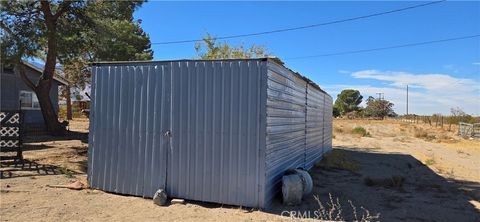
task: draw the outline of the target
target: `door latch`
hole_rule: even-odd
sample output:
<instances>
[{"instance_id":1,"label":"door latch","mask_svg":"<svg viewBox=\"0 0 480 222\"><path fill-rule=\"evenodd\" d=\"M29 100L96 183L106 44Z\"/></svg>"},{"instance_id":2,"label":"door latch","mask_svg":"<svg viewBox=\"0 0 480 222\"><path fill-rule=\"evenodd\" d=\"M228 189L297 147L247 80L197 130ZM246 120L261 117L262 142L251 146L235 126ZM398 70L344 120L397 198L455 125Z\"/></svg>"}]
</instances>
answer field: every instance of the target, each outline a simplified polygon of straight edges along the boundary
<instances>
[{"instance_id":1,"label":"door latch","mask_svg":"<svg viewBox=\"0 0 480 222\"><path fill-rule=\"evenodd\" d=\"M169 130L167 130L164 134L165 137L171 137L171 131Z\"/></svg>"}]
</instances>

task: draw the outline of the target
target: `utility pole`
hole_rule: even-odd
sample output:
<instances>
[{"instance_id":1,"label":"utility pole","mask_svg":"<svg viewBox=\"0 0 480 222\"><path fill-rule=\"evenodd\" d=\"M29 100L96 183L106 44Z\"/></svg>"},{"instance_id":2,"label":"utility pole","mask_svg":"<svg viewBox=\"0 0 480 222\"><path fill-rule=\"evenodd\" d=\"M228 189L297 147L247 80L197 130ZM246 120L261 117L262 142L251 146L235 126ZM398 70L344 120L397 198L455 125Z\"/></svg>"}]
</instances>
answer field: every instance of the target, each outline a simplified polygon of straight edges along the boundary
<instances>
[{"instance_id":1,"label":"utility pole","mask_svg":"<svg viewBox=\"0 0 480 222\"><path fill-rule=\"evenodd\" d=\"M376 93L378 96L378 100L380 100L384 99L384 93Z\"/></svg>"},{"instance_id":2,"label":"utility pole","mask_svg":"<svg viewBox=\"0 0 480 222\"><path fill-rule=\"evenodd\" d=\"M408 105L409 102L408 95L409 97L408 92L408 86L407 84L406 93L406 115L408 115L409 114L408 109L409 108Z\"/></svg>"}]
</instances>

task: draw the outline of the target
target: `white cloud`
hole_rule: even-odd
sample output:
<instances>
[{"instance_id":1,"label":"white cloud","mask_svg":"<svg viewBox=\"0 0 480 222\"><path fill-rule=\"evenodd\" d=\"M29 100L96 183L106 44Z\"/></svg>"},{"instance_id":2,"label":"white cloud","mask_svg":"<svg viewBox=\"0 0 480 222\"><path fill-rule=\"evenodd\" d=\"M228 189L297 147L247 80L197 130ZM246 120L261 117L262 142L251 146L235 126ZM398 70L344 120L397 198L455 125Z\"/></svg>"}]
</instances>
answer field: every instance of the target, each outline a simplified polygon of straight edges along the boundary
<instances>
[{"instance_id":1,"label":"white cloud","mask_svg":"<svg viewBox=\"0 0 480 222\"><path fill-rule=\"evenodd\" d=\"M405 72L385 71L384 72L375 70L365 70L352 73L352 77L356 78L380 80L390 82L392 86L399 87L406 87L406 85L413 87L422 88L434 91L441 90L439 91L452 90L464 89L467 91L471 91L470 87L479 87L480 83L470 79L456 78L448 75L442 74L413 74Z\"/></svg>"},{"instance_id":2,"label":"white cloud","mask_svg":"<svg viewBox=\"0 0 480 222\"><path fill-rule=\"evenodd\" d=\"M460 69L455 65L451 64L445 64L447 65L443 65L443 68L450 71L454 73L459 73Z\"/></svg>"},{"instance_id":3,"label":"white cloud","mask_svg":"<svg viewBox=\"0 0 480 222\"><path fill-rule=\"evenodd\" d=\"M404 72L390 71L364 70L351 73L351 76L359 79L369 79L378 80L388 85L384 86L360 85L335 85L325 86L323 87L335 97L342 90L346 88L358 89L365 97L372 96L376 97L376 93L381 92L385 94L385 98L391 101L395 104L395 111L400 114L406 113L406 85L409 85L409 113L426 114L438 113L449 114L451 107L460 107L468 113L480 115L480 82L471 79L459 78L444 74L416 74Z\"/></svg>"},{"instance_id":4,"label":"white cloud","mask_svg":"<svg viewBox=\"0 0 480 222\"><path fill-rule=\"evenodd\" d=\"M480 62L475 62L473 63L471 64L473 65L480 65Z\"/></svg>"}]
</instances>

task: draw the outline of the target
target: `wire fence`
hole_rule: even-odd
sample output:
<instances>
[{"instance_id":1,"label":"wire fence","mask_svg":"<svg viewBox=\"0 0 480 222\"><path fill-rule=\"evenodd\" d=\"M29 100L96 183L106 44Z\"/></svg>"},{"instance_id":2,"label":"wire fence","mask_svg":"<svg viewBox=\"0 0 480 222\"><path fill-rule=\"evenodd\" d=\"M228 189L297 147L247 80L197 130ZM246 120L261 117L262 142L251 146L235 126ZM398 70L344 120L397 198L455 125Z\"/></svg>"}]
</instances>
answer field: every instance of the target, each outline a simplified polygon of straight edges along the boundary
<instances>
[{"instance_id":1,"label":"wire fence","mask_svg":"<svg viewBox=\"0 0 480 222\"><path fill-rule=\"evenodd\" d=\"M406 115L395 118L397 120L403 122L415 124L424 124L428 125L432 127L446 129L449 131L457 131L459 136L466 138L473 138L480 139L480 117L462 116L445 116L437 114L429 116L425 115Z\"/></svg>"}]
</instances>

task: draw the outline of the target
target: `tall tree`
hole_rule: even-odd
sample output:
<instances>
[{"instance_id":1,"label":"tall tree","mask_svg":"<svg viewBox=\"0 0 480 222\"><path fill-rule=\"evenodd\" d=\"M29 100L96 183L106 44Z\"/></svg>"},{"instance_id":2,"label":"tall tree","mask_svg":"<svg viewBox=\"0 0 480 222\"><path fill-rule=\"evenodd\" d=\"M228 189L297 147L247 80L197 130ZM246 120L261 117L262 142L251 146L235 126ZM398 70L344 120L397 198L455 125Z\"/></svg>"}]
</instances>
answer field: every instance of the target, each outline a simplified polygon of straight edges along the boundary
<instances>
[{"instance_id":1,"label":"tall tree","mask_svg":"<svg viewBox=\"0 0 480 222\"><path fill-rule=\"evenodd\" d=\"M246 48L242 43L238 46L229 45L226 41L222 43L217 41L216 37L213 37L207 32L202 41L195 44L195 49L200 59L218 59L241 58L254 58L267 57L271 56L270 51L266 47L259 45L252 45Z\"/></svg>"},{"instance_id":2,"label":"tall tree","mask_svg":"<svg viewBox=\"0 0 480 222\"><path fill-rule=\"evenodd\" d=\"M363 111L363 112L366 117L370 117L379 118L383 119L388 116L396 116L396 114L393 110L393 108L394 104L387 100L383 99L376 99L371 96L367 99L367 105Z\"/></svg>"},{"instance_id":3,"label":"tall tree","mask_svg":"<svg viewBox=\"0 0 480 222\"><path fill-rule=\"evenodd\" d=\"M71 85L65 87L64 94L67 100L67 116L71 115L70 88L74 88L74 92L84 90L91 80L87 64L94 61L121 61L144 60L152 60L153 54L149 37L141 28L141 20L134 20L133 15L134 11L142 5L143 1L97 1L89 3L88 8L87 15L91 24L89 29L84 31L85 33L77 38L88 38L81 52L74 58L67 58L61 61L64 68L65 74ZM78 39L71 42L81 42L82 39Z\"/></svg>"},{"instance_id":4,"label":"tall tree","mask_svg":"<svg viewBox=\"0 0 480 222\"><path fill-rule=\"evenodd\" d=\"M143 3L143 1L124 2L102 1L1 1L0 6L0 26L2 30L2 39L1 51L2 63L10 63L15 65L22 79L37 95L47 130L52 134L63 134L65 129L59 122L48 95L50 90L57 62L68 64L74 61L90 61L99 58L108 60L120 58L124 60L133 54L137 58L148 59L152 57L149 38L141 29L138 22L133 22L133 11ZM45 64L43 72L39 80L35 83L28 79L21 63L22 59L35 56L45 58ZM129 45L131 41L141 44ZM110 50L115 52L114 56L110 56Z\"/></svg>"},{"instance_id":5,"label":"tall tree","mask_svg":"<svg viewBox=\"0 0 480 222\"><path fill-rule=\"evenodd\" d=\"M337 98L334 104L334 106L338 111L341 115L343 115L349 112L361 110L360 109L359 105L361 104L363 97L358 90L350 89L346 89L341 92L341 93L337 95Z\"/></svg>"}]
</instances>

